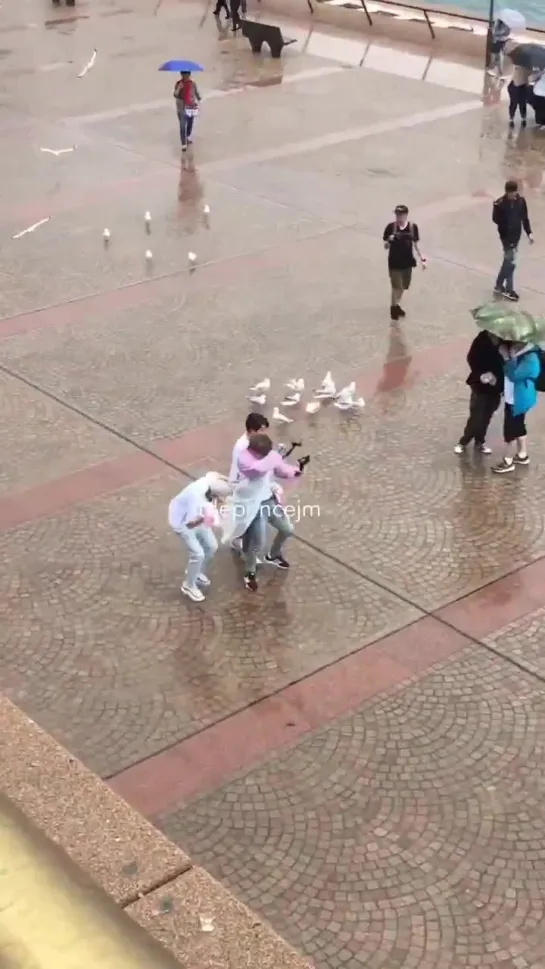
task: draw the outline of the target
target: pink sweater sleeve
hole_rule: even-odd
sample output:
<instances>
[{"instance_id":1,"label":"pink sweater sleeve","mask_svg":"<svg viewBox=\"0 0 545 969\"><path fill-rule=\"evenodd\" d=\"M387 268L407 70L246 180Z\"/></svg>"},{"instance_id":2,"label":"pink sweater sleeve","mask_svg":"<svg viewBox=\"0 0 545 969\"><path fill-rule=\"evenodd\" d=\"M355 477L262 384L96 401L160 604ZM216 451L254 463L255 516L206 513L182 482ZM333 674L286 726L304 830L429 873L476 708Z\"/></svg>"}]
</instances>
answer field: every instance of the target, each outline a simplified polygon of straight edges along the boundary
<instances>
[{"instance_id":1,"label":"pink sweater sleeve","mask_svg":"<svg viewBox=\"0 0 545 969\"><path fill-rule=\"evenodd\" d=\"M299 472L298 466L290 464L283 459L277 452L274 452L275 458L274 468L273 468L275 476L285 479L291 479L297 476Z\"/></svg>"},{"instance_id":2,"label":"pink sweater sleeve","mask_svg":"<svg viewBox=\"0 0 545 969\"><path fill-rule=\"evenodd\" d=\"M253 455L251 451L248 449L241 453L238 460L238 468L241 474L250 480L254 480L272 472L276 476L280 478L289 479L294 478L298 472L298 467L283 460L281 456L275 451L271 451L266 457L262 458Z\"/></svg>"}]
</instances>

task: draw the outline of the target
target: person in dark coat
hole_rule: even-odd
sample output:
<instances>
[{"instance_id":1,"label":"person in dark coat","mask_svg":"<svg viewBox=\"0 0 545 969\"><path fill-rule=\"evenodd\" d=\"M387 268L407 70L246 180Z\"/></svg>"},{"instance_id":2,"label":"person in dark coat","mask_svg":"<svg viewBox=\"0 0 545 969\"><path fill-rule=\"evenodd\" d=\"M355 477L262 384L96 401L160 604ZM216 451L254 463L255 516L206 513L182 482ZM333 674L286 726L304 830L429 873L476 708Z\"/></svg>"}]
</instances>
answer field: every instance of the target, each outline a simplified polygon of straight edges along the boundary
<instances>
[{"instance_id":1,"label":"person in dark coat","mask_svg":"<svg viewBox=\"0 0 545 969\"><path fill-rule=\"evenodd\" d=\"M518 301L519 297L514 288L514 274L519 243L524 230L530 244L534 243L526 200L518 193L518 183L514 180L508 180L505 184L505 193L493 203L492 219L497 228L503 250L503 259L494 288L495 293L511 300Z\"/></svg>"},{"instance_id":2,"label":"person in dark coat","mask_svg":"<svg viewBox=\"0 0 545 969\"><path fill-rule=\"evenodd\" d=\"M492 416L499 406L504 385L504 364L499 349L499 340L483 329L474 339L467 355L467 361L470 368L470 373L466 382L471 389L469 408L469 416L463 434L454 449L457 454L462 454L472 440L476 449L485 454L491 453L491 449L486 444L486 436Z\"/></svg>"}]
</instances>

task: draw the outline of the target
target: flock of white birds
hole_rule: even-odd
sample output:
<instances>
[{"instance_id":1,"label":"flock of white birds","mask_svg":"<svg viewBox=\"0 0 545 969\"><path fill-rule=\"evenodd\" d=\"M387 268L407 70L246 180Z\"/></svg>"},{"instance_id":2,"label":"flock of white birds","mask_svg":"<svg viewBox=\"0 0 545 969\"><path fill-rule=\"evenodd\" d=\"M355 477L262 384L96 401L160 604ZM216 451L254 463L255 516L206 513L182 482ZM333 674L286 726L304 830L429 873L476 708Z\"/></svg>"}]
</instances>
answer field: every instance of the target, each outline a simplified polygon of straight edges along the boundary
<instances>
[{"instance_id":1,"label":"flock of white birds","mask_svg":"<svg viewBox=\"0 0 545 969\"><path fill-rule=\"evenodd\" d=\"M338 391L330 371L325 376L320 386L312 392L313 399L305 404L305 413L312 415L317 413L324 402L330 402L341 411L351 411L356 412L362 410L365 405L363 398L356 396L356 386L354 381ZM284 385L288 392L284 395L280 404L273 407L272 418L275 422L285 424L293 423L294 419L284 414L280 408L293 408L301 406L305 385L305 378L292 378ZM267 403L267 397L271 387L271 380L267 377L255 384L250 390L247 400L251 403L263 408Z\"/></svg>"}]
</instances>

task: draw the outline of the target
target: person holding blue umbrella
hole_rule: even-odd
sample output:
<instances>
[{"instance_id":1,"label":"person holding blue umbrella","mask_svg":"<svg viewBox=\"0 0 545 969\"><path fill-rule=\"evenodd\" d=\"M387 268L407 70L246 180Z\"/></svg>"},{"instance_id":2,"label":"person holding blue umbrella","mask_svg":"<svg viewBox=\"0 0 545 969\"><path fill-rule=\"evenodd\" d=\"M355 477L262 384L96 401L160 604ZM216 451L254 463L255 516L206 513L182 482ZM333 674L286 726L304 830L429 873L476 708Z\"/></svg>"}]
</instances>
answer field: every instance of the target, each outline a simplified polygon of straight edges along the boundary
<instances>
[{"instance_id":1,"label":"person holding blue umbrella","mask_svg":"<svg viewBox=\"0 0 545 969\"><path fill-rule=\"evenodd\" d=\"M174 95L180 128L181 148L182 152L187 151L187 146L192 144L192 133L195 119L198 114L198 109L201 98L198 88L189 71L180 71L180 78L176 83L174 90Z\"/></svg>"},{"instance_id":2,"label":"person holding blue umbrella","mask_svg":"<svg viewBox=\"0 0 545 969\"><path fill-rule=\"evenodd\" d=\"M195 118L197 117L201 98L198 88L192 77L192 72L202 71L203 69L199 64L189 61L181 61L171 60L162 65L159 70L164 71L180 71L180 77L176 83L173 91L179 123L182 153L187 150L188 145L192 144L192 134Z\"/></svg>"}]
</instances>

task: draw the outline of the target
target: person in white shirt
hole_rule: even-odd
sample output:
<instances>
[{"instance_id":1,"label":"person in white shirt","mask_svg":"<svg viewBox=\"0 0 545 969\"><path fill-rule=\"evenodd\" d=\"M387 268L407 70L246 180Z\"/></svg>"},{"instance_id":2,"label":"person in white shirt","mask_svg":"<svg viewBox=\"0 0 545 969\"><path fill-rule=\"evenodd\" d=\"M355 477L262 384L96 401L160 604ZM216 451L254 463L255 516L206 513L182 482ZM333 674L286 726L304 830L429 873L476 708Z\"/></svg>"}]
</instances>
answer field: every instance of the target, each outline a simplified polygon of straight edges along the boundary
<instances>
[{"instance_id":1,"label":"person in white shirt","mask_svg":"<svg viewBox=\"0 0 545 969\"><path fill-rule=\"evenodd\" d=\"M211 583L205 572L206 566L217 550L218 544L211 527L220 524L220 519L214 500L226 498L234 488L225 477L215 472L210 472L187 486L172 499L169 505L168 520L170 526L186 544L189 554L187 569L181 588L182 593L198 603L205 599L200 587L207 587Z\"/></svg>"},{"instance_id":2,"label":"person in white shirt","mask_svg":"<svg viewBox=\"0 0 545 969\"><path fill-rule=\"evenodd\" d=\"M284 542L294 533L294 526L277 498L277 486L274 480L274 473L270 472L263 478L260 514L264 522L268 521L274 528L277 534L265 559L266 563L285 570L289 568L289 564L282 554ZM245 424L246 432L236 442L233 448L229 480L235 485L241 478L238 466L239 458L248 447L252 437L258 434L263 434L269 427L269 421L261 413L253 412L248 415ZM263 529L259 530L250 527L243 536L232 541L230 546L241 555L256 554L256 564L262 564L259 553L263 554L263 549L250 548L264 533Z\"/></svg>"}]
</instances>

